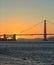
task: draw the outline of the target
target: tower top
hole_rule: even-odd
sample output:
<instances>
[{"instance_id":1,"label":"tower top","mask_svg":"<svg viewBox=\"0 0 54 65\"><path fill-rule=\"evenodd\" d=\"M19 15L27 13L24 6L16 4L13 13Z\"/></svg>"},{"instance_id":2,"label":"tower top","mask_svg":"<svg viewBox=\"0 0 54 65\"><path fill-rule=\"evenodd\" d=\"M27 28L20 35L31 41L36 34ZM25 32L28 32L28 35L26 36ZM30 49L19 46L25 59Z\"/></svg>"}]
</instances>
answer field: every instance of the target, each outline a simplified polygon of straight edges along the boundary
<instances>
[{"instance_id":1,"label":"tower top","mask_svg":"<svg viewBox=\"0 0 54 65\"><path fill-rule=\"evenodd\" d=\"M47 19L43 20L46 21L46 20Z\"/></svg>"}]
</instances>

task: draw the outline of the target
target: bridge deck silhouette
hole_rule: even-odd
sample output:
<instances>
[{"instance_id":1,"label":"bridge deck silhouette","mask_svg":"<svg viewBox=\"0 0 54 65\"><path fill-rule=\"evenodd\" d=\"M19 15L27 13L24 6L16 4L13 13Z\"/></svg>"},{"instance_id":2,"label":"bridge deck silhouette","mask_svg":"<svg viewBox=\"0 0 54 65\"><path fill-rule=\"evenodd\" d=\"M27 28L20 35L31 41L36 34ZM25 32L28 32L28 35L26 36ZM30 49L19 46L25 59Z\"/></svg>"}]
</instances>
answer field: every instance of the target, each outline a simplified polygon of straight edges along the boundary
<instances>
[{"instance_id":1,"label":"bridge deck silhouette","mask_svg":"<svg viewBox=\"0 0 54 65\"><path fill-rule=\"evenodd\" d=\"M31 35L29 36L40 35L45 35L43 34L0 34L0 36L5 36L3 35L10 36L14 36L12 35L21 36L27 36ZM50 34L45 34L48 35L54 35L54 33L48 33Z\"/></svg>"}]
</instances>

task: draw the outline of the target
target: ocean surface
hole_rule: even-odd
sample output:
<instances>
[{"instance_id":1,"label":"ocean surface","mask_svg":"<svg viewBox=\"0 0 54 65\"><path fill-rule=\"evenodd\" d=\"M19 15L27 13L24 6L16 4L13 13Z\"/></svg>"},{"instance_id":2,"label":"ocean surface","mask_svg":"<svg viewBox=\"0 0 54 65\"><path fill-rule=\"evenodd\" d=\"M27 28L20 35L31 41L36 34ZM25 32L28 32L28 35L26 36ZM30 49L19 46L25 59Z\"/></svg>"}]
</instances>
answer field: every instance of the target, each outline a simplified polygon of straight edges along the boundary
<instances>
[{"instance_id":1,"label":"ocean surface","mask_svg":"<svg viewBox=\"0 0 54 65\"><path fill-rule=\"evenodd\" d=\"M9 41L5 42L6 41L2 42L1 40L0 45L0 65L54 65L54 42L53 41L49 42L51 41L46 42L42 41L44 42L14 42L16 41L7 42Z\"/></svg>"}]
</instances>

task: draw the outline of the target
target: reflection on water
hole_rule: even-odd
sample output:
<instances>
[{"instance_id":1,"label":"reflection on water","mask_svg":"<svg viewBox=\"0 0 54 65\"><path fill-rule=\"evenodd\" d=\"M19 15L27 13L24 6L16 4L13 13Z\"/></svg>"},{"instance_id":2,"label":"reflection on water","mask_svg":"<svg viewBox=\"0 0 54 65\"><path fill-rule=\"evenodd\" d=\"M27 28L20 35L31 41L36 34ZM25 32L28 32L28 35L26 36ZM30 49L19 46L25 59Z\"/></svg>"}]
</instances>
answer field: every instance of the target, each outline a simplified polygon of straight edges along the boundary
<instances>
[{"instance_id":1,"label":"reflection on water","mask_svg":"<svg viewBox=\"0 0 54 65\"><path fill-rule=\"evenodd\" d=\"M2 64L3 65L8 65L6 64L11 65L54 65L54 44L53 43L49 44L48 43L44 44L31 44L27 43L29 44L11 44L13 45L9 44L3 44L5 45L2 44L0 48L0 65Z\"/></svg>"}]
</instances>

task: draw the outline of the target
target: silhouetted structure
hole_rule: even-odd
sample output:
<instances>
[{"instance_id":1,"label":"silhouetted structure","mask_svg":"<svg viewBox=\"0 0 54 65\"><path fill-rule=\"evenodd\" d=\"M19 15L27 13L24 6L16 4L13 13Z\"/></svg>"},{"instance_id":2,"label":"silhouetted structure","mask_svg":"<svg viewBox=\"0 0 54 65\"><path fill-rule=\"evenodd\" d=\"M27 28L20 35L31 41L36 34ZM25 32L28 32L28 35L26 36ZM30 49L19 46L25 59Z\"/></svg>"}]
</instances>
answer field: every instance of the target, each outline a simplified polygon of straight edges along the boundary
<instances>
[{"instance_id":1,"label":"silhouetted structure","mask_svg":"<svg viewBox=\"0 0 54 65\"><path fill-rule=\"evenodd\" d=\"M46 35L47 37L46 30L46 20L44 20L44 41L46 41L47 40Z\"/></svg>"},{"instance_id":2,"label":"silhouetted structure","mask_svg":"<svg viewBox=\"0 0 54 65\"><path fill-rule=\"evenodd\" d=\"M0 35L0 41L15 41L16 40L16 34L3 34L3 35ZM3 36L3 37L2 36ZM1 38L2 37L2 38ZM10 38L10 39L9 39Z\"/></svg>"},{"instance_id":3,"label":"silhouetted structure","mask_svg":"<svg viewBox=\"0 0 54 65\"><path fill-rule=\"evenodd\" d=\"M4 41L8 40L7 39L6 34L4 34Z\"/></svg>"},{"instance_id":4,"label":"silhouetted structure","mask_svg":"<svg viewBox=\"0 0 54 65\"><path fill-rule=\"evenodd\" d=\"M16 34L13 35L13 40L16 40Z\"/></svg>"}]
</instances>

